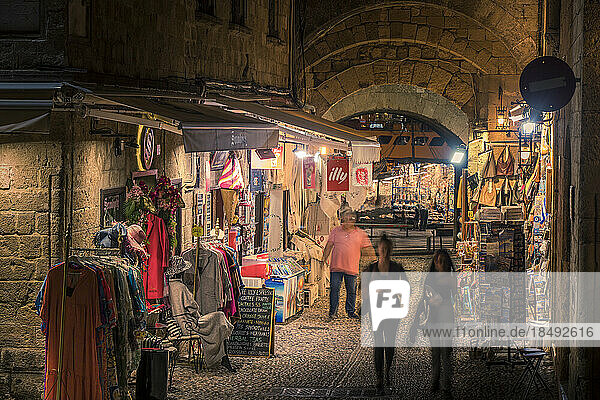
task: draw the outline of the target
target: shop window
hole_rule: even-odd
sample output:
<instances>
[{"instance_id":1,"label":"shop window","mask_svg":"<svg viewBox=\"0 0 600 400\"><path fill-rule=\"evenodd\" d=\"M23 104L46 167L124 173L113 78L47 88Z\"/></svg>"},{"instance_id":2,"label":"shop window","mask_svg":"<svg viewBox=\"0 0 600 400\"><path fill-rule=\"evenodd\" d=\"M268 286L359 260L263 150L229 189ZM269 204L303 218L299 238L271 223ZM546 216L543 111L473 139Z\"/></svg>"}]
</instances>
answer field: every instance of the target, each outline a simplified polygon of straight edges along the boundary
<instances>
[{"instance_id":1,"label":"shop window","mask_svg":"<svg viewBox=\"0 0 600 400\"><path fill-rule=\"evenodd\" d=\"M197 14L204 14L206 15L215 16L215 0L197 0L197 11L196 9Z\"/></svg>"},{"instance_id":2,"label":"shop window","mask_svg":"<svg viewBox=\"0 0 600 400\"><path fill-rule=\"evenodd\" d=\"M268 20L268 36L279 38L279 0L269 0L269 6L268 13L269 11Z\"/></svg>"},{"instance_id":3,"label":"shop window","mask_svg":"<svg viewBox=\"0 0 600 400\"><path fill-rule=\"evenodd\" d=\"M430 141L429 146L432 146L437 147L442 146L445 142L445 140L441 137L437 136L439 137L435 137Z\"/></svg>"},{"instance_id":4,"label":"shop window","mask_svg":"<svg viewBox=\"0 0 600 400\"><path fill-rule=\"evenodd\" d=\"M0 35L5 36L13 36L17 37L28 36L35 36L40 34L41 24L41 4L40 0L25 0L21 1L7 0L0 0Z\"/></svg>"},{"instance_id":5,"label":"shop window","mask_svg":"<svg viewBox=\"0 0 600 400\"><path fill-rule=\"evenodd\" d=\"M410 141L410 137L408 136L400 136L396 137L394 144L397 145L407 145Z\"/></svg>"},{"instance_id":6,"label":"shop window","mask_svg":"<svg viewBox=\"0 0 600 400\"><path fill-rule=\"evenodd\" d=\"M386 136L388 135L383 136L381 135L377 137L378 142L382 145L384 145L389 144L392 138L392 136Z\"/></svg>"},{"instance_id":7,"label":"shop window","mask_svg":"<svg viewBox=\"0 0 600 400\"><path fill-rule=\"evenodd\" d=\"M247 10L247 0L232 0L231 7L231 22L238 25L242 26L246 26Z\"/></svg>"}]
</instances>

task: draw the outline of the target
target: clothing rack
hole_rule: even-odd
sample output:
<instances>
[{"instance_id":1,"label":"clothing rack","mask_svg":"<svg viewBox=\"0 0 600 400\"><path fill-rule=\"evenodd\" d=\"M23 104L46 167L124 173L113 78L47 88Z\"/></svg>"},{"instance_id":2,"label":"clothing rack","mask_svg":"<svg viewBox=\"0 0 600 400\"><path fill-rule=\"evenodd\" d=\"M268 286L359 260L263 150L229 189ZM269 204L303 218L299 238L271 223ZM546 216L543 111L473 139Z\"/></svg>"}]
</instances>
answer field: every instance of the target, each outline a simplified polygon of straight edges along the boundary
<instances>
[{"instance_id":1,"label":"clothing rack","mask_svg":"<svg viewBox=\"0 0 600 400\"><path fill-rule=\"evenodd\" d=\"M117 248L71 248L71 256L121 256L121 250Z\"/></svg>"}]
</instances>

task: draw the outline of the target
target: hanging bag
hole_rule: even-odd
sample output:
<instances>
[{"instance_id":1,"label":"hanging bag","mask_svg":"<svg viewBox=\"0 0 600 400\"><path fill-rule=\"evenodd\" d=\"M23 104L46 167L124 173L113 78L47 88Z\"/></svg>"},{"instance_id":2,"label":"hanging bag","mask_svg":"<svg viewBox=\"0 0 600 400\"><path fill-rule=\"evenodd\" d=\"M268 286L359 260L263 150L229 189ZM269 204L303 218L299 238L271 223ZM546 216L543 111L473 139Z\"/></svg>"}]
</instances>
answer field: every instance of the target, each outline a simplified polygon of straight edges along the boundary
<instances>
[{"instance_id":1,"label":"hanging bag","mask_svg":"<svg viewBox=\"0 0 600 400\"><path fill-rule=\"evenodd\" d=\"M505 146L496 162L496 175L503 176L509 176L514 174L514 158L508 146Z\"/></svg>"}]
</instances>

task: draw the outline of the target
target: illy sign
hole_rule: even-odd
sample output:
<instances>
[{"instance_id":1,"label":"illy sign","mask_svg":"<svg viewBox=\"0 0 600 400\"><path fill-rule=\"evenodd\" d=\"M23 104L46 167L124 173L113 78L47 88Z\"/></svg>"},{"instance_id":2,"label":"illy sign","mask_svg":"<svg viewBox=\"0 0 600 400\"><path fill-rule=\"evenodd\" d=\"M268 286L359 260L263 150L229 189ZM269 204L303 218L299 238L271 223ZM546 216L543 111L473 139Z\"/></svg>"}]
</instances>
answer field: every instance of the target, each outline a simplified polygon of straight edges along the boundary
<instances>
[{"instance_id":1,"label":"illy sign","mask_svg":"<svg viewBox=\"0 0 600 400\"><path fill-rule=\"evenodd\" d=\"M327 162L327 191L349 191L349 180L350 176L349 169L349 160L346 158L340 158L330 157Z\"/></svg>"}]
</instances>

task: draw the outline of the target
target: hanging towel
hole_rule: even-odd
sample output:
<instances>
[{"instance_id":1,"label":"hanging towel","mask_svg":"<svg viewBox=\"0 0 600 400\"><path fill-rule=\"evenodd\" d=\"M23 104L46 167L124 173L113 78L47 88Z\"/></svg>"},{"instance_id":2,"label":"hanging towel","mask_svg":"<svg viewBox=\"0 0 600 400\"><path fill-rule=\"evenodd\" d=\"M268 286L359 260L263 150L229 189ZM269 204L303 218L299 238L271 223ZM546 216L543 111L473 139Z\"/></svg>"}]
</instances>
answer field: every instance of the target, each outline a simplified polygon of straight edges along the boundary
<instances>
[{"instance_id":1,"label":"hanging towel","mask_svg":"<svg viewBox=\"0 0 600 400\"><path fill-rule=\"evenodd\" d=\"M234 156L228 160L226 165L224 169L218 184L220 188L227 189L239 189L243 188L243 179L241 167L239 161Z\"/></svg>"}]
</instances>

